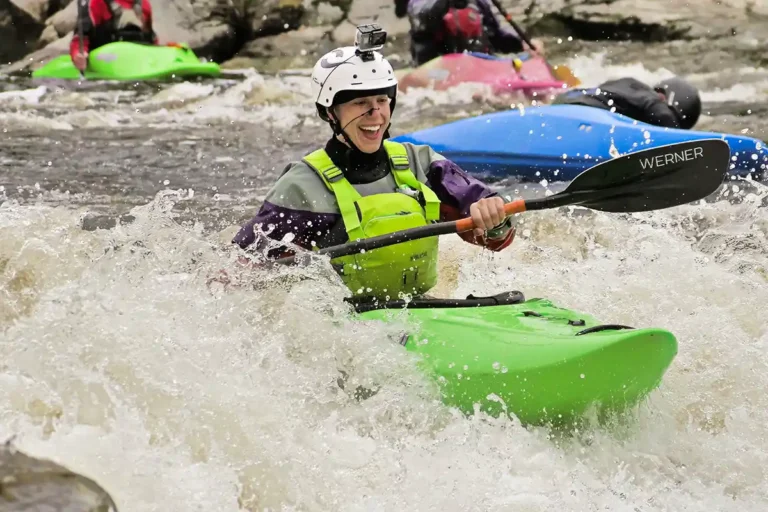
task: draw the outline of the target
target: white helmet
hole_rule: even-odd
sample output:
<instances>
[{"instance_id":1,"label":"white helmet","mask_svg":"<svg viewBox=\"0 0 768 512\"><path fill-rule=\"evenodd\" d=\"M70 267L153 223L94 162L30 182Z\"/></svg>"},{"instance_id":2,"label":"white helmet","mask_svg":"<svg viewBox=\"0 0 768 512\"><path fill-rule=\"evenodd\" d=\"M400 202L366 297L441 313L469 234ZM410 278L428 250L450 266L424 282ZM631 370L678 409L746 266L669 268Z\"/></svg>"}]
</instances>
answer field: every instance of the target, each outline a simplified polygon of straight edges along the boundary
<instances>
[{"instance_id":1,"label":"white helmet","mask_svg":"<svg viewBox=\"0 0 768 512\"><path fill-rule=\"evenodd\" d=\"M397 81L392 66L378 51L360 52L356 46L338 48L326 54L315 64L312 74L312 92L321 117L327 120L325 109L339 103L343 103L362 96L378 94L388 94L392 100L390 109L394 110L397 88Z\"/></svg>"}]
</instances>

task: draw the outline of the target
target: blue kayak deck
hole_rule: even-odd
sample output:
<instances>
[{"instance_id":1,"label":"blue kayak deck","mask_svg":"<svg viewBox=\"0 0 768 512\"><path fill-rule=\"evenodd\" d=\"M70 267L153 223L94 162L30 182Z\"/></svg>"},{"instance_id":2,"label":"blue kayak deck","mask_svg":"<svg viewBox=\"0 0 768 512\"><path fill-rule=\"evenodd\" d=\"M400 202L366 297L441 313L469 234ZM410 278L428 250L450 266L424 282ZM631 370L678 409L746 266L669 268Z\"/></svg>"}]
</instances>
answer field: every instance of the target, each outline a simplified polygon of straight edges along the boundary
<instances>
[{"instance_id":1,"label":"blue kayak deck","mask_svg":"<svg viewBox=\"0 0 768 512\"><path fill-rule=\"evenodd\" d=\"M436 151L455 162L468 172L477 176L499 178L517 177L527 180L569 181L586 169L614 156L684 141L721 137L729 143L732 158L730 174L736 178L751 175L753 179L765 179L768 174L768 151L764 142L750 137L710 132L664 128L636 121L628 117L597 108L572 105L549 105L499 112L462 120L396 137L395 141L429 145Z\"/></svg>"}]
</instances>

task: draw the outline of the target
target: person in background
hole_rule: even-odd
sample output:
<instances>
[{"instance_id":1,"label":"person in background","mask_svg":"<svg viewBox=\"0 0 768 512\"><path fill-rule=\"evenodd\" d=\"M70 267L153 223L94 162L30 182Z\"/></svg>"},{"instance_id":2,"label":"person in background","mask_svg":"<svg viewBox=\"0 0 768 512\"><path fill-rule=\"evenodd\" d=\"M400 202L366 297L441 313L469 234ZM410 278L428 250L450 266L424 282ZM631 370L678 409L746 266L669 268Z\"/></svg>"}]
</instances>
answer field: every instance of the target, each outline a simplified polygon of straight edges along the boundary
<instances>
[{"instance_id":1,"label":"person in background","mask_svg":"<svg viewBox=\"0 0 768 512\"><path fill-rule=\"evenodd\" d=\"M78 18L70 48L70 53L73 63L77 69L84 71L87 66L89 52L106 44L117 41L126 41L149 44L157 44L157 38L153 30L152 21L152 12L149 0L73 0L78 2Z\"/></svg>"},{"instance_id":2,"label":"person in background","mask_svg":"<svg viewBox=\"0 0 768 512\"><path fill-rule=\"evenodd\" d=\"M403 18L407 16L407 9L409 0L395 0L395 15L399 18Z\"/></svg>"},{"instance_id":3,"label":"person in background","mask_svg":"<svg viewBox=\"0 0 768 512\"><path fill-rule=\"evenodd\" d=\"M552 104L565 104L589 106L613 111L639 121L663 127L689 129L694 127L701 113L702 105L698 90L689 83L678 77L659 82L652 87L633 78L624 78L608 81L595 88L583 88L570 90L557 96Z\"/></svg>"},{"instance_id":4,"label":"person in background","mask_svg":"<svg viewBox=\"0 0 768 512\"><path fill-rule=\"evenodd\" d=\"M414 63L419 66L441 55L465 52L477 52L491 54L517 53L525 50L524 42L512 29L501 25L496 17L488 0L396 0L395 13L400 17L408 16L411 24L411 52ZM539 40L532 40L540 55L543 51L543 43Z\"/></svg>"}]
</instances>

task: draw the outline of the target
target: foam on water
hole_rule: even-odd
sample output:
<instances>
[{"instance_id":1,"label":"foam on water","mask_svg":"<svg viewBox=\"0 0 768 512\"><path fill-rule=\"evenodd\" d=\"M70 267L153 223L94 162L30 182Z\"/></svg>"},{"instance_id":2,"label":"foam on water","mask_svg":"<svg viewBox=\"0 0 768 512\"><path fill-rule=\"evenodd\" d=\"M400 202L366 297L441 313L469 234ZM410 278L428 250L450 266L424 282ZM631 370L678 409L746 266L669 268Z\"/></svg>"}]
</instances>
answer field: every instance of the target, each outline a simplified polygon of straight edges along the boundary
<instances>
[{"instance_id":1,"label":"foam on water","mask_svg":"<svg viewBox=\"0 0 768 512\"><path fill-rule=\"evenodd\" d=\"M720 69L712 72L691 74L685 77L700 89L702 100L708 102L738 101L743 102L752 102L765 101L768 97L768 73L764 68L744 67L738 69L726 70L730 75L737 79L737 83L725 87L714 85L710 83L713 79L722 79L724 70ZM566 63L581 80L584 87L594 87L607 80L612 80L627 77L633 77L647 84L653 84L676 75L673 71L662 67L654 71L649 70L641 62L635 62L619 65L606 63L607 51L594 54L580 55L570 58Z\"/></svg>"},{"instance_id":2,"label":"foam on water","mask_svg":"<svg viewBox=\"0 0 768 512\"><path fill-rule=\"evenodd\" d=\"M39 86L35 88L0 93L0 125L7 130L48 128L54 130L70 130L76 128L150 127L160 129L198 125L202 123L220 124L230 122L262 124L269 123L277 128L290 130L316 121L309 76L299 75L264 76L252 69L240 72L242 79L225 78L197 83L185 82L159 86L153 91L120 88L106 91L89 89ZM447 118L466 117L475 103L473 97L493 98L489 86L484 84L464 83L445 91L413 88L399 95L397 117L405 119L417 118L424 109L437 106L448 109ZM762 101L768 98L768 76L762 69L744 68L729 72L735 83L722 84L722 72L690 75L689 79L702 90L702 98L706 101ZM575 56L566 62L588 88L607 80L630 75L650 84L675 75L665 67L652 72L638 62L622 65L606 64L606 52Z\"/></svg>"},{"instance_id":3,"label":"foam on water","mask_svg":"<svg viewBox=\"0 0 768 512\"><path fill-rule=\"evenodd\" d=\"M345 291L327 264L270 273L239 269L225 233L206 233L200 223L182 227L174 222L170 206L192 196L168 191L133 211L137 221L105 232L79 229L84 212L67 193L48 201L20 206L0 191L0 396L0 440L17 434L15 445L33 455L49 457L96 480L113 495L121 511L356 510L664 511L765 510L768 505L768 414L766 352L768 345L768 220L764 196L748 196L740 205L721 202L634 215L552 211L526 214L512 249L493 255L448 236L441 241L441 295L491 294L514 288L596 316L606 322L669 328L678 336L681 350L660 388L622 424L606 429L592 428L570 439L479 415L467 420L441 405L436 386L416 370L414 357L391 339L402 326L352 321L341 301ZM316 120L306 77L266 77L254 73L239 81L171 85L158 91L49 91L40 95L11 95L0 107L0 133L29 128L41 132L90 127L141 126L161 130L204 123L264 123L289 129L298 125L316 127L323 140L328 128ZM445 92L417 91L399 97L398 115L417 116L424 106L459 104L465 112L476 86L466 85ZM666 77L664 70L652 73L641 66L604 66L595 58L568 63L590 83L629 74L650 81ZM226 287L209 280L224 268L241 287ZM380 388L375 396L358 402L353 393L357 387Z\"/></svg>"},{"instance_id":4,"label":"foam on water","mask_svg":"<svg viewBox=\"0 0 768 512\"><path fill-rule=\"evenodd\" d=\"M570 58L565 63L582 82L584 87L594 87L605 81L631 76L642 82L650 84L674 76L673 72L664 68L654 71L649 70L640 62L617 65L606 62L607 52L600 52L593 54L580 54Z\"/></svg>"},{"instance_id":5,"label":"foam on water","mask_svg":"<svg viewBox=\"0 0 768 512\"><path fill-rule=\"evenodd\" d=\"M659 390L622 425L611 429L593 428L573 438L551 437L545 429L524 430L515 421L460 417L440 404L436 388L414 368L415 359L390 338L399 326L352 322L340 302L345 292L327 264L272 273L239 271L223 236L203 234L199 225L180 227L170 219L170 205L187 196L168 192L134 211L136 222L107 231L82 232L78 210L6 203L0 206L1 335L0 438L16 434L19 448L59 461L100 481L124 511L253 510L616 510L620 511L717 510L763 511L768 501L768 418L765 303L768 299L768 220L757 196L736 206L721 202L632 215L552 211L526 214L513 249L494 255L447 236L441 243L441 290L454 296L517 289L619 324L668 327L679 337L680 352ZM224 268L241 287L226 288L208 279ZM378 394L359 402L351 395L357 386L380 387ZM344 390L337 384L342 370L348 375Z\"/></svg>"}]
</instances>

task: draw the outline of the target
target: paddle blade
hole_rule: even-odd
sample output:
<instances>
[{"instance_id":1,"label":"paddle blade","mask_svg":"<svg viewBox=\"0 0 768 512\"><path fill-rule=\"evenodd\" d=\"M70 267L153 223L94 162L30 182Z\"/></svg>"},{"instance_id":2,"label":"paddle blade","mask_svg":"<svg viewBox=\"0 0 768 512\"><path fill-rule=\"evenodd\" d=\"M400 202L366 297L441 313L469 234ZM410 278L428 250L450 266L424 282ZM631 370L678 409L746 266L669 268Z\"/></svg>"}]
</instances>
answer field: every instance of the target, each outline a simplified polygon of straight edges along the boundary
<instances>
[{"instance_id":1,"label":"paddle blade","mask_svg":"<svg viewBox=\"0 0 768 512\"><path fill-rule=\"evenodd\" d=\"M567 66L563 65L552 65L552 71L555 78L556 79L567 84L569 88L577 87L582 83L573 73L571 69Z\"/></svg>"},{"instance_id":2,"label":"paddle blade","mask_svg":"<svg viewBox=\"0 0 768 512\"><path fill-rule=\"evenodd\" d=\"M548 208L569 204L578 205L601 211L614 212L635 212L662 209L692 202L706 197L717 190L726 177L730 159L730 150L726 141L719 139L702 139L652 148L632 153L600 163L577 176L563 192L550 197L525 202L528 210Z\"/></svg>"}]
</instances>

